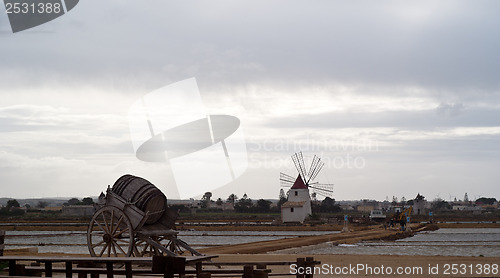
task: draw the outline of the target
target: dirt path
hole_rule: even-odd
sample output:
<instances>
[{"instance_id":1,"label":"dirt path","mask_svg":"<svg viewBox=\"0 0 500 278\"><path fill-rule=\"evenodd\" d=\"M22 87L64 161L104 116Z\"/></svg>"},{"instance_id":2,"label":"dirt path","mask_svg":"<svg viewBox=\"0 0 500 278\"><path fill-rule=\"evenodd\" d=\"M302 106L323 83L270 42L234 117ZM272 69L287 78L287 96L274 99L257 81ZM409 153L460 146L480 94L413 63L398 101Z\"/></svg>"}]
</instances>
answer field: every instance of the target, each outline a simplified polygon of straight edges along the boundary
<instances>
[{"instance_id":1,"label":"dirt path","mask_svg":"<svg viewBox=\"0 0 500 278\"><path fill-rule=\"evenodd\" d=\"M266 241L248 243L238 244L227 246L213 247L201 249L198 251L208 254L261 254L273 251L318 244L326 242L332 242L335 244L350 244L365 240L373 240L404 236L410 236L409 232L405 234L401 232L391 230L377 229L370 229L372 230L357 231L346 233L329 234L325 235L307 236Z\"/></svg>"}]
</instances>

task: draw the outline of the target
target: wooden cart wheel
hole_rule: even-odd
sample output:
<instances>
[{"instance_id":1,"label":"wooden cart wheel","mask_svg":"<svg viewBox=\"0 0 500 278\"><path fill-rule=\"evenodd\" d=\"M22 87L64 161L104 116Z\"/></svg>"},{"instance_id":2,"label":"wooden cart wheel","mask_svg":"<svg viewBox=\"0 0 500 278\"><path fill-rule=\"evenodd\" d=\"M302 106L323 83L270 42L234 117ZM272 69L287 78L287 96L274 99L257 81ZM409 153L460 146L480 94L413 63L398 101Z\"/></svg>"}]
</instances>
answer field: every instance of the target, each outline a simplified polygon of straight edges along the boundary
<instances>
[{"instance_id":1,"label":"wooden cart wheel","mask_svg":"<svg viewBox=\"0 0 500 278\"><path fill-rule=\"evenodd\" d=\"M168 256L170 254L165 254L164 250L158 248L139 238L137 238L134 245L134 251L133 255L137 257L163 256L166 255ZM163 236L151 236L150 239L155 242L162 246L169 251L177 255L185 255L184 249L183 250L167 237Z\"/></svg>"},{"instance_id":2,"label":"wooden cart wheel","mask_svg":"<svg viewBox=\"0 0 500 278\"><path fill-rule=\"evenodd\" d=\"M202 255L193 249L189 251L190 247L186 248L184 247L188 244L184 243L184 246L180 245L180 240L174 235L161 235L157 236L150 236L149 239L153 241L162 246L162 248L159 248L137 237L134 246L134 250L133 255L139 257L159 255L167 256L172 255L186 255L188 254L193 256L198 255Z\"/></svg>"},{"instance_id":3,"label":"wooden cart wheel","mask_svg":"<svg viewBox=\"0 0 500 278\"><path fill-rule=\"evenodd\" d=\"M148 257L158 255L163 255L161 251L157 248L151 245L145 241L141 239L137 238L134 245L134 250L133 255L137 257ZM158 240L157 237L152 237L152 240L156 241L157 243L161 244L161 240Z\"/></svg>"},{"instance_id":4,"label":"wooden cart wheel","mask_svg":"<svg viewBox=\"0 0 500 278\"><path fill-rule=\"evenodd\" d=\"M134 232L129 218L118 208L110 206L104 206L95 213L90 222L87 233L87 240L88 246L91 256L96 257L100 257L105 256L109 257L114 256L131 256L134 246Z\"/></svg>"}]
</instances>

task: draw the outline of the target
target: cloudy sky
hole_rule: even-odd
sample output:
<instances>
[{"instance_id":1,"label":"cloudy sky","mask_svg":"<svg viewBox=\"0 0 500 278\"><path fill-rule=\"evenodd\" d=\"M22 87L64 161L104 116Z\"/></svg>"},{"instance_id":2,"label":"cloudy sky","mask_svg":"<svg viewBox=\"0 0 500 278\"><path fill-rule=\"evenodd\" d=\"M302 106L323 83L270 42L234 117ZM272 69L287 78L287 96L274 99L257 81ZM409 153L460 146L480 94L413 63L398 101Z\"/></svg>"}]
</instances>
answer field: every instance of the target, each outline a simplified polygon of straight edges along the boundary
<instances>
[{"instance_id":1,"label":"cloudy sky","mask_svg":"<svg viewBox=\"0 0 500 278\"><path fill-rule=\"evenodd\" d=\"M366 198L382 200L393 196L411 198L420 193L430 200L437 197L462 199L465 193L472 199L482 196L500 198L500 28L500 1L149 1L105 1L85 0L67 14L41 26L13 34L3 8L0 17L0 197L37 197L96 196L123 174L129 173L144 177L160 187L169 198L178 198L178 191L170 181L168 165L141 161L135 157L127 115L132 104L148 93L175 82L195 77L207 113L233 115L240 119L247 147L249 164L246 171L234 181L213 190L214 197L226 198L232 192L254 198L277 198L279 193L279 171L296 175L290 156L301 150L308 162L316 153L327 163L317 181L333 184L337 200Z\"/></svg>"}]
</instances>

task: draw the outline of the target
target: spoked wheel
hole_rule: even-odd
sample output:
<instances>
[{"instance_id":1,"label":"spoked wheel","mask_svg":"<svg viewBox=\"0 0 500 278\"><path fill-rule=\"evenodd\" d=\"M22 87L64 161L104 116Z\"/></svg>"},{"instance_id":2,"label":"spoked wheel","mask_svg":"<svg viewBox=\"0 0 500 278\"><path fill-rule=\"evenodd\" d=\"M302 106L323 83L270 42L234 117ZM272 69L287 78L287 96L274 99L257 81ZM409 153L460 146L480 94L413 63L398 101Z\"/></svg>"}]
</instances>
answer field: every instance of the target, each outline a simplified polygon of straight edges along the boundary
<instances>
[{"instance_id":1,"label":"spoked wheel","mask_svg":"<svg viewBox=\"0 0 500 278\"><path fill-rule=\"evenodd\" d=\"M153 245L146 241L142 239L138 238L137 239L134 246L134 256L141 257L169 255L173 254L180 255L184 254L184 250L183 250L167 237L163 236L153 236L149 239L162 246L159 249L158 245ZM172 252L169 254L167 253Z\"/></svg>"},{"instance_id":2,"label":"spoked wheel","mask_svg":"<svg viewBox=\"0 0 500 278\"><path fill-rule=\"evenodd\" d=\"M134 250L133 255L139 257L145 257L157 255L162 255L163 252L156 247L141 239L137 238L134 245ZM158 237L151 237L154 241L160 244L161 244L161 240L158 239Z\"/></svg>"},{"instance_id":3,"label":"spoked wheel","mask_svg":"<svg viewBox=\"0 0 500 278\"><path fill-rule=\"evenodd\" d=\"M185 255L188 253L192 254L177 244L175 238L171 236L151 236L150 239L163 247L159 248L158 246L153 245L142 239L138 238L137 239L134 246L134 250L133 255L138 257L158 255L170 255L173 253L177 255Z\"/></svg>"},{"instance_id":4,"label":"spoked wheel","mask_svg":"<svg viewBox=\"0 0 500 278\"><path fill-rule=\"evenodd\" d=\"M88 227L87 236L87 240L88 246L91 256L96 257L100 257L105 256L109 257L126 256L131 256L133 251L134 237L133 229L129 219L120 209L111 206L101 207L94 215Z\"/></svg>"}]
</instances>

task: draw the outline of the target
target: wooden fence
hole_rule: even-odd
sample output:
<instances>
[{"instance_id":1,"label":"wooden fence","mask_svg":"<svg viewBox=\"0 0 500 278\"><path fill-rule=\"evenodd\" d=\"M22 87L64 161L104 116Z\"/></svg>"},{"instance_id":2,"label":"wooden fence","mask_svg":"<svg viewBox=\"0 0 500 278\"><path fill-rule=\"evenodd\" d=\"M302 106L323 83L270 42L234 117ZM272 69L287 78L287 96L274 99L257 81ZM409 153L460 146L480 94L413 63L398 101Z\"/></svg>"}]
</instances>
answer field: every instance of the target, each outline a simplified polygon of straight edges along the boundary
<instances>
[{"instance_id":1,"label":"wooden fence","mask_svg":"<svg viewBox=\"0 0 500 278\"><path fill-rule=\"evenodd\" d=\"M289 272L273 272L273 267L280 266L288 266L294 264L298 267L312 267L321 263L311 257L299 258L295 261L265 262L214 262L210 261L214 256L197 256L175 257L160 256L150 257L98 257L72 257L2 256L0 261L8 261L8 271L0 275L2 277L23 276L28 277L41 276L43 272L46 277L52 277L54 273L65 273L65 277L73 277L73 274L78 274L78 277L99 277L100 273L112 278L116 275L125 275L126 278L140 275L157 276L171 278L175 276L182 277L188 274L194 275L198 278L225 277L260 278L266 278L270 276L296 276L296 278L313 278L312 274L307 275L302 273L293 274Z\"/></svg>"}]
</instances>

